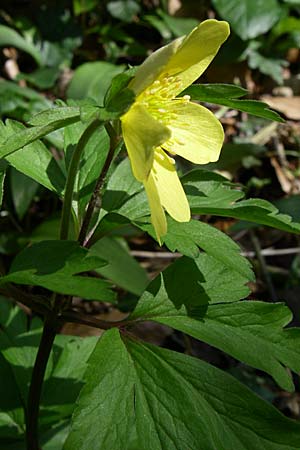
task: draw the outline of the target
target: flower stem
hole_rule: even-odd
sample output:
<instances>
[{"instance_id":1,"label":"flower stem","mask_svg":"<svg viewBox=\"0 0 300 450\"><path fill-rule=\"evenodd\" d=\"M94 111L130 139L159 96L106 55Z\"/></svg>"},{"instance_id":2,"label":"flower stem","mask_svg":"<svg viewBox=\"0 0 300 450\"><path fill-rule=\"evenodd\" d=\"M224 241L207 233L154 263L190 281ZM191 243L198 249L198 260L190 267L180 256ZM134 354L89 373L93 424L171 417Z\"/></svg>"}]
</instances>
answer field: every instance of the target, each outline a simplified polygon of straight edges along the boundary
<instances>
[{"instance_id":1,"label":"flower stem","mask_svg":"<svg viewBox=\"0 0 300 450\"><path fill-rule=\"evenodd\" d=\"M110 137L110 148L98 179L95 186L94 190L89 202L82 224L78 237L78 241L81 245L85 245L85 240L87 235L91 219L100 193L104 183L109 168L113 159L116 147L118 143L118 139L114 133L111 125L108 122L105 127Z\"/></svg>"},{"instance_id":2,"label":"flower stem","mask_svg":"<svg viewBox=\"0 0 300 450\"><path fill-rule=\"evenodd\" d=\"M43 381L48 361L54 340L57 332L56 325L56 317L46 318L41 339L32 374L28 398L28 402L26 414L26 440L27 450L40 450L38 434L38 427L39 407L42 389Z\"/></svg>"},{"instance_id":3,"label":"flower stem","mask_svg":"<svg viewBox=\"0 0 300 450\"><path fill-rule=\"evenodd\" d=\"M75 149L72 156L69 167L68 172L66 184L65 193L62 212L60 234L60 239L64 240L68 239L68 235L71 217L72 205L72 201L75 181L81 155L88 141L97 128L102 124L99 120L95 120L88 126L81 136Z\"/></svg>"}]
</instances>

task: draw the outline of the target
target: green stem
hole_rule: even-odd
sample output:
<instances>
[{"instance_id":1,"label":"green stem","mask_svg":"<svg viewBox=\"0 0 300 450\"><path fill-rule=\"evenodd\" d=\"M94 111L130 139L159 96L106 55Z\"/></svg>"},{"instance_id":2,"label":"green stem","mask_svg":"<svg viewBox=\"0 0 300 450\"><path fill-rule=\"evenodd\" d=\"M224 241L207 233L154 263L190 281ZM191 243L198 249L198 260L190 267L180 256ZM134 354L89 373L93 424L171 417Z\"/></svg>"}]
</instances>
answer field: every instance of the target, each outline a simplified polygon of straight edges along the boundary
<instances>
[{"instance_id":1,"label":"green stem","mask_svg":"<svg viewBox=\"0 0 300 450\"><path fill-rule=\"evenodd\" d=\"M69 167L68 172L66 184L65 193L62 212L60 234L60 239L64 240L68 239L69 228L71 219L72 203L74 187L75 182L81 155L88 141L92 135L101 123L99 120L95 120L88 126L81 136L75 149L72 156Z\"/></svg>"},{"instance_id":2,"label":"green stem","mask_svg":"<svg viewBox=\"0 0 300 450\"><path fill-rule=\"evenodd\" d=\"M38 427L39 407L43 383L45 373L48 361L56 334L57 330L55 325L56 319L55 318L46 318L44 325L43 332L40 343L32 374L30 387L29 389L28 402L26 416L26 440L27 450L40 450L38 434Z\"/></svg>"},{"instance_id":3,"label":"green stem","mask_svg":"<svg viewBox=\"0 0 300 450\"><path fill-rule=\"evenodd\" d=\"M107 173L113 159L116 147L118 143L118 139L110 123L106 123L105 127L110 137L110 148L108 153L104 164L96 184L85 214L79 234L78 238L78 242L82 245L84 245L94 210L101 191L104 184Z\"/></svg>"}]
</instances>

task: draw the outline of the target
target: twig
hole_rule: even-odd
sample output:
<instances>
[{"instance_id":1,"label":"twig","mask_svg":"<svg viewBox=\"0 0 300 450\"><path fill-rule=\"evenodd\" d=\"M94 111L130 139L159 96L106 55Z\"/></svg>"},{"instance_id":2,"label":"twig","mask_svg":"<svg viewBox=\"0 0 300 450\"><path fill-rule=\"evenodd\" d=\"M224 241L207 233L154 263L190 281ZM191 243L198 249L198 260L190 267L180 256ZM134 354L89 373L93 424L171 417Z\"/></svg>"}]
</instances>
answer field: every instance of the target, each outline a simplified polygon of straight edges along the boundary
<instances>
[{"instance_id":1,"label":"twig","mask_svg":"<svg viewBox=\"0 0 300 450\"><path fill-rule=\"evenodd\" d=\"M137 250L131 250L131 255L139 258L152 259L150 258L167 259L175 259L180 258L183 254L176 252L177 253L167 252L157 252ZM292 248L278 249L271 248L261 249L260 252L262 256L279 256L295 254L300 254L300 247L296 247ZM257 253L254 251L241 251L241 255L249 258L253 258L257 256Z\"/></svg>"},{"instance_id":2,"label":"twig","mask_svg":"<svg viewBox=\"0 0 300 450\"><path fill-rule=\"evenodd\" d=\"M75 323L104 330L110 329L114 327L121 327L129 324L126 320L116 321L106 321L96 318L92 316L88 316L76 311L65 311L58 317L63 323L67 322L71 323Z\"/></svg>"},{"instance_id":3,"label":"twig","mask_svg":"<svg viewBox=\"0 0 300 450\"><path fill-rule=\"evenodd\" d=\"M266 282L272 301L275 302L278 300L277 295L272 282L264 257L264 255L262 255L262 252L259 241L253 230L250 230L250 235L253 245L255 249L256 255L261 267L262 272Z\"/></svg>"}]
</instances>

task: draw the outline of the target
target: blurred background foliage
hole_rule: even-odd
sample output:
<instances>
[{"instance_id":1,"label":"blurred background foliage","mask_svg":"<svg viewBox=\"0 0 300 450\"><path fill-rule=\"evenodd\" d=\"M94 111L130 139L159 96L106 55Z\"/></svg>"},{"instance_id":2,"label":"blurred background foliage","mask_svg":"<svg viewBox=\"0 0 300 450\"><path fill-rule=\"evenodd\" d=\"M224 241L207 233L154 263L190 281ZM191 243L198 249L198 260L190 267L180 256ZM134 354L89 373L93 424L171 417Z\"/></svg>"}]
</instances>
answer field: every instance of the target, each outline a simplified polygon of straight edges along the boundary
<instances>
[{"instance_id":1,"label":"blurred background foliage","mask_svg":"<svg viewBox=\"0 0 300 450\"><path fill-rule=\"evenodd\" d=\"M57 98L69 103L90 98L100 104L113 77L130 66L139 65L151 52L175 38L191 31L200 21L210 18L226 19L231 25L231 36L201 79L201 83L232 83L248 89L248 98L263 100L283 116L285 123L275 123L224 107L208 105L222 122L227 136L219 162L198 168L216 170L229 179L240 184L247 197L257 196L271 201L297 221L300 217L300 0L112 0L108 1L90 0L9 0L0 3L0 117L25 121L37 112L55 105ZM274 300L285 298L296 315L295 321L299 326L300 263L299 238L277 230L271 230L224 218L200 217L204 220L229 233L238 241L246 255L252 258L258 274L258 283L252 287L254 297ZM48 238L57 224L57 217L61 206L56 196L11 166L7 172L7 163L0 162L0 201L3 193L3 205L0 218L0 241L1 265L6 266L14 254L28 242ZM114 271L119 273L122 264L132 268L127 280L123 281L123 288L136 295L142 287L133 285L138 273L144 287L148 280L132 260L135 254L151 278L171 260L153 256L154 242L125 225L101 251L109 254L114 262ZM48 136L45 143L59 162L64 143L63 133L58 131ZM263 390L266 378L260 378L256 373L239 371L239 376L250 385ZM282 398L277 395L292 416L299 416L299 405L292 396ZM232 363L212 352L207 358L235 372ZM182 174L192 167L180 159L178 163ZM172 345L185 345L181 338L174 334ZM196 347L193 352L202 356L208 349ZM268 396L274 387L268 384ZM94 311L90 302L87 310Z\"/></svg>"}]
</instances>

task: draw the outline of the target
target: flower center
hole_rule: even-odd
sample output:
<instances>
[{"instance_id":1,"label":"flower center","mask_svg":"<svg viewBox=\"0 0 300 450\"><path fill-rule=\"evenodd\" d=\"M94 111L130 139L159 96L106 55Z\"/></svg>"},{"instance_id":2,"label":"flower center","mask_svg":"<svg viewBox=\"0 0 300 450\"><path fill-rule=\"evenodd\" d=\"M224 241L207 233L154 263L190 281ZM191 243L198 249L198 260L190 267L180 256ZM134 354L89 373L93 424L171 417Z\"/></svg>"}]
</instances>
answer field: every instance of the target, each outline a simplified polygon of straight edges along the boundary
<instances>
[{"instance_id":1,"label":"flower center","mask_svg":"<svg viewBox=\"0 0 300 450\"><path fill-rule=\"evenodd\" d=\"M157 79L137 97L136 102L138 102L142 105L147 108L148 112L157 120L167 126L169 124L178 117L173 108L168 108L171 102L176 102L185 103L189 102L190 98L188 95L178 98L174 98L173 91L175 87L176 91L181 86L181 81L179 77L165 75L162 79Z\"/></svg>"}]
</instances>

